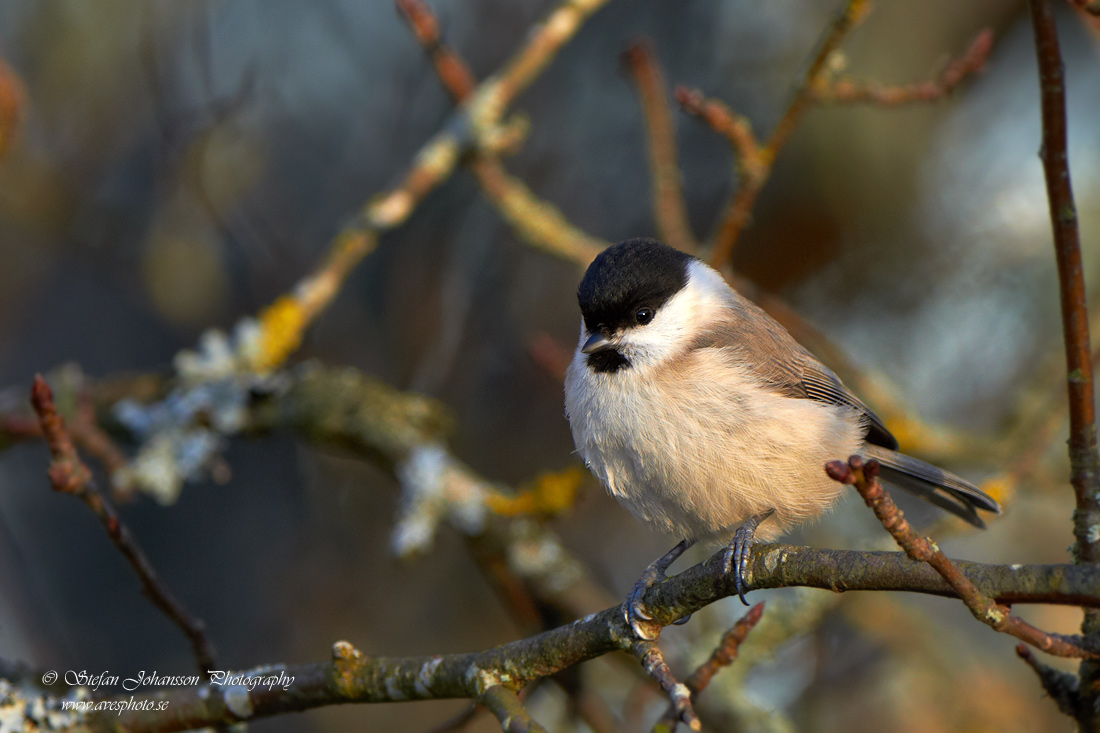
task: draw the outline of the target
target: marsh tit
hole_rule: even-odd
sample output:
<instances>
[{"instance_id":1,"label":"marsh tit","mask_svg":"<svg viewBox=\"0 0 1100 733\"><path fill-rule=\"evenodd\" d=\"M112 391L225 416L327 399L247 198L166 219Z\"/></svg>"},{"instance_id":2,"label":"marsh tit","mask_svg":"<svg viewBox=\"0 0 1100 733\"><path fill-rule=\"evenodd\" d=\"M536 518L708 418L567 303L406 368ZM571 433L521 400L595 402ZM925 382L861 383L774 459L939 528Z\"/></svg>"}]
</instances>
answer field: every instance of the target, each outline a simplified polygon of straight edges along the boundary
<instances>
[{"instance_id":1,"label":"marsh tit","mask_svg":"<svg viewBox=\"0 0 1100 733\"><path fill-rule=\"evenodd\" d=\"M582 321L580 339L565 379L565 405L576 448L592 472L635 517L684 540L647 569L626 603L627 621L639 632L638 618L649 619L640 600L648 586L663 578L668 566L696 541L728 541L726 567L743 602L749 551L756 538L771 539L826 510L845 489L825 474L825 463L857 454L879 461L883 482L914 494L978 527L985 527L976 510L1000 513L999 504L972 484L937 467L898 452L898 444L879 418L830 371L762 310L735 292L718 272L699 260L652 239L632 239L607 248L590 264L578 290Z\"/></svg>"}]
</instances>

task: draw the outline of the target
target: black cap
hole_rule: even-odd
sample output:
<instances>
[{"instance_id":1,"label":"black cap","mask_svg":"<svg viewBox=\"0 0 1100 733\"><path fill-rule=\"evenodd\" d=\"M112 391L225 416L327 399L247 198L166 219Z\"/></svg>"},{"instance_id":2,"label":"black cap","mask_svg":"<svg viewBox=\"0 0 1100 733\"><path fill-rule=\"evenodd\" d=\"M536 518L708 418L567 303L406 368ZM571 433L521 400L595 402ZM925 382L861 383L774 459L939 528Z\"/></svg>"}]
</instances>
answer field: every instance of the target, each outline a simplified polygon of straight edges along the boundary
<instances>
[{"instance_id":1,"label":"black cap","mask_svg":"<svg viewBox=\"0 0 1100 733\"><path fill-rule=\"evenodd\" d=\"M578 288L578 299L585 323L590 333L600 329L611 331L636 324L635 315L641 307L656 310L687 284L687 264L694 258L654 239L637 238L620 242L602 251L589 266Z\"/></svg>"}]
</instances>

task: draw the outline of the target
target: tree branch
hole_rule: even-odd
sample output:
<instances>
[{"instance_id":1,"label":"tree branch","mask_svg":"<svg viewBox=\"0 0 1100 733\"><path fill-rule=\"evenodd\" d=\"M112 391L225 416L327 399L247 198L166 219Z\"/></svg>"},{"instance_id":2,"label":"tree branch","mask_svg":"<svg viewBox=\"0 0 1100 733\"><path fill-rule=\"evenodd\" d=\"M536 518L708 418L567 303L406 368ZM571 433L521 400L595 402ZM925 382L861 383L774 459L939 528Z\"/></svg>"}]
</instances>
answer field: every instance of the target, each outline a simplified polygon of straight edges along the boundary
<instances>
[{"instance_id":1,"label":"tree branch","mask_svg":"<svg viewBox=\"0 0 1100 733\"><path fill-rule=\"evenodd\" d=\"M1049 634L1012 615L1010 609L981 592L953 562L931 541L915 532L904 518L903 514L877 480L879 464L873 460L864 463L860 456L852 456L847 463L834 461L827 464L827 474L836 481L854 486L885 528L911 559L929 563L955 591L975 618L996 630L1013 636L1053 655L1074 658L1100 659L1100 654L1085 637Z\"/></svg>"},{"instance_id":2,"label":"tree branch","mask_svg":"<svg viewBox=\"0 0 1100 733\"><path fill-rule=\"evenodd\" d=\"M653 203L658 232L667 243L685 252L694 253L699 247L690 225L682 185L682 175L679 163L672 118L667 96L667 89L663 74L650 41L640 40L632 43L623 56L634 80L640 99L648 136L650 168L653 184Z\"/></svg>"},{"instance_id":3,"label":"tree branch","mask_svg":"<svg viewBox=\"0 0 1100 733\"><path fill-rule=\"evenodd\" d=\"M93 483L92 474L80 459L55 405L51 389L41 376L36 376L31 395L31 400L53 459L49 471L50 480L55 491L72 494L83 501L89 507L106 530L109 537L129 563L140 580L144 595L180 629L190 642L197 665L201 674L215 667L213 647L206 635L204 623L192 614L179 602L158 577L147 556L134 536L120 518L112 506L100 493Z\"/></svg>"},{"instance_id":4,"label":"tree branch","mask_svg":"<svg viewBox=\"0 0 1100 733\"><path fill-rule=\"evenodd\" d=\"M239 675L294 680L285 687L201 685L197 687L162 689L141 697L169 702L163 712L133 710L89 716L88 721L96 730L171 731L229 723L334 704L444 698L479 698L489 687L503 683L513 689L611 651L630 649L636 640L625 623L620 604L563 626L482 652L401 658L371 658L342 641L334 646L333 662L290 666L265 666ZM952 596L951 587L927 565L906 559L902 553L878 553L825 551L779 545L757 545L753 550L749 578L752 589L804 585L845 590L902 590ZM1017 603L1054 602L1100 606L1100 569L1070 565L1009 567L958 562L960 572L995 597L1012 596ZM723 550L711 558L647 590L644 602L658 624L667 625L735 592L724 569ZM1011 591L1019 573L1028 592ZM808 578L801 575L806 568L813 568Z\"/></svg>"}]
</instances>

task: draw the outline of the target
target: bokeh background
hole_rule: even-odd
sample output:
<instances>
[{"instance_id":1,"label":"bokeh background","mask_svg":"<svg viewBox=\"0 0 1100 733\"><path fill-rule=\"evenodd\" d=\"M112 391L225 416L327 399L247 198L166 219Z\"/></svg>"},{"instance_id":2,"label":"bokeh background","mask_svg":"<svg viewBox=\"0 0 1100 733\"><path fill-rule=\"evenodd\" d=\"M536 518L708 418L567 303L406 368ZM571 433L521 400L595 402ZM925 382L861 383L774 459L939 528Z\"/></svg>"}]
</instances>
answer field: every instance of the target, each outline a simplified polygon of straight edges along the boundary
<instances>
[{"instance_id":1,"label":"bokeh background","mask_svg":"<svg viewBox=\"0 0 1100 733\"><path fill-rule=\"evenodd\" d=\"M0 384L24 395L34 374L74 361L91 377L164 369L205 331L256 313L313 268L353 211L393 184L453 109L423 53L390 1L177 2L4 0L0 4L0 54L24 90L18 125L0 163ZM883 2L843 45L845 69L855 77L902 84L931 78L985 26L997 40L987 68L945 102L886 109L855 105L811 110L780 157L734 258L734 269L802 314L935 434L965 437L972 449L926 453L975 481L998 479L1060 397L1061 333L1047 205L1039 160L1038 92L1033 44L1023 2ZM203 618L227 668L325 659L332 641L346 638L373 656L483 649L521 635L453 530L441 529L428 553L398 562L389 549L399 498L393 479L360 460L277 434L229 443L229 481L191 483L171 507L140 497L121 508L171 589ZM568 351L576 339L578 266L527 246L507 227L467 172L459 171L361 264L296 356L355 367L394 386L439 398L455 415L454 453L484 476L515 485L574 463L558 378L532 355L531 344L545 334ZM761 136L771 130L838 4L806 0L614 0L594 16L515 106L531 116L531 136L505 166L580 228L611 241L654 233L644 121L620 53L638 36L650 37L669 82L698 88L748 116ZM807 604L805 628L756 662L743 689L765 715L752 725L775 730L1063 730L1068 727L1005 638L974 622L961 604L914 596L784 591L752 594L773 604ZM185 672L193 664L178 632L142 598L131 572L82 505L48 490L45 446L27 442L0 454L0 656L58 670ZM1001 482L1007 511L982 534L940 522L948 554L993 562L1067 562L1072 505L1061 428L1023 482ZM1070 153L1090 286L1097 283L1100 236L1100 36L1062 7L1059 18L1069 83ZM590 481L554 528L613 596L624 595L642 568L676 540L649 533ZM448 39L481 78L499 68L553 3L548 0L432 0ZM699 236L708 235L735 183L733 156L726 141L698 121L673 111L691 222ZM427 730L465 706L453 701L328 709L254 724L257 731ZM674 668L683 675L704 657L742 606L729 598L661 637ZM581 675L639 730L665 707L660 695L635 692L622 666L598 660ZM857 501L844 501L831 516L791 538L824 546L879 546L884 534ZM528 700L537 717L554 730L570 729L559 688L545 684ZM1024 615L1053 631L1074 632L1079 611L1035 608ZM718 681L702 709L720 730L729 723ZM470 729L493 731L496 721L481 717Z\"/></svg>"}]
</instances>

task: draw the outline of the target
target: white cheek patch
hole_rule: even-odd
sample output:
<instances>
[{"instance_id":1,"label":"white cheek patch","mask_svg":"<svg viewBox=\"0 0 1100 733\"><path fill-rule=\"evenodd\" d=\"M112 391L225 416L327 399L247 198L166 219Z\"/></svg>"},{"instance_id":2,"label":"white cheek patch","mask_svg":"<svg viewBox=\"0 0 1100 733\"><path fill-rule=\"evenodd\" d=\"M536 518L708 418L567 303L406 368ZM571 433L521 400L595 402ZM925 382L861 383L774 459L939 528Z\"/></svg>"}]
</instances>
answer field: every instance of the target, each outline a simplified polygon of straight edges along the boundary
<instances>
[{"instance_id":1,"label":"white cheek patch","mask_svg":"<svg viewBox=\"0 0 1100 733\"><path fill-rule=\"evenodd\" d=\"M733 298L732 292L720 274L700 261L692 261L688 267L688 284L671 297L658 309L653 320L647 326L637 326L626 330L620 337L620 352L635 365L641 367L658 365L682 351L705 325L712 321L712 316L730 305Z\"/></svg>"}]
</instances>

